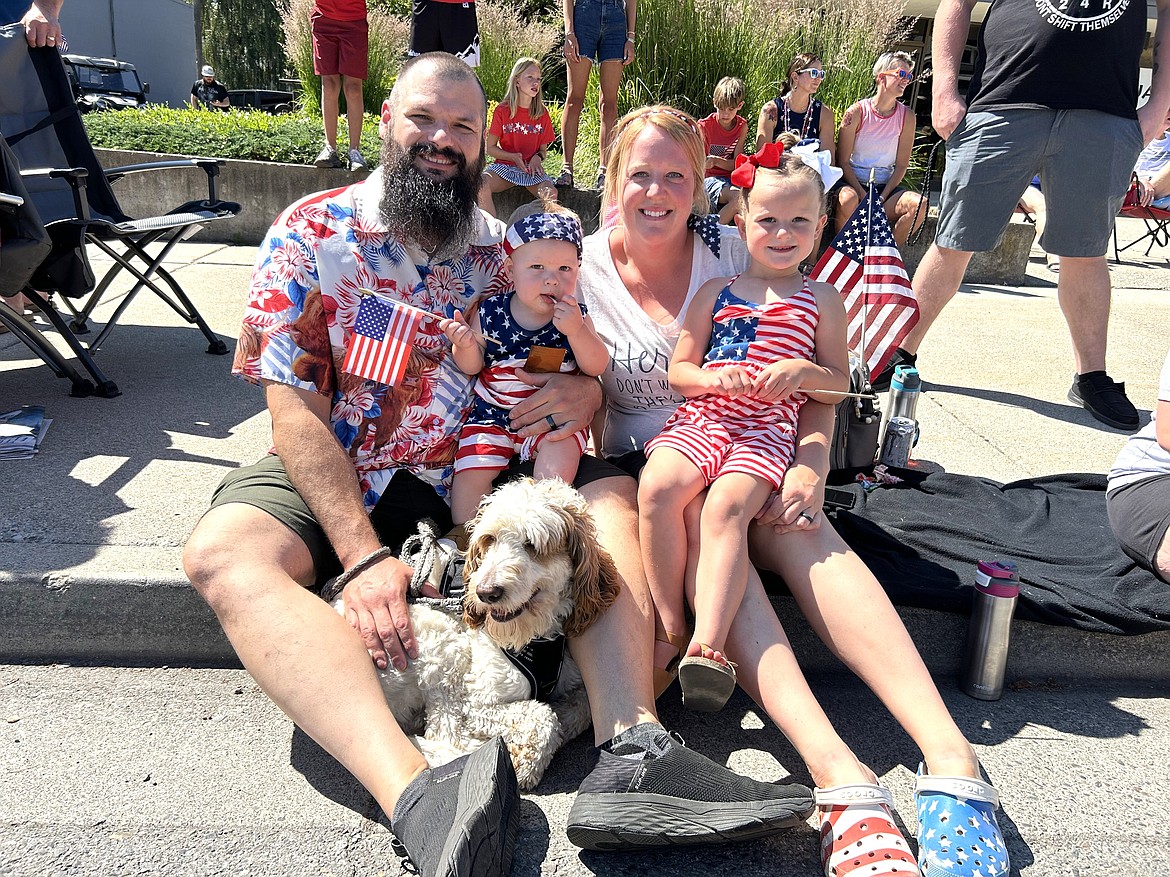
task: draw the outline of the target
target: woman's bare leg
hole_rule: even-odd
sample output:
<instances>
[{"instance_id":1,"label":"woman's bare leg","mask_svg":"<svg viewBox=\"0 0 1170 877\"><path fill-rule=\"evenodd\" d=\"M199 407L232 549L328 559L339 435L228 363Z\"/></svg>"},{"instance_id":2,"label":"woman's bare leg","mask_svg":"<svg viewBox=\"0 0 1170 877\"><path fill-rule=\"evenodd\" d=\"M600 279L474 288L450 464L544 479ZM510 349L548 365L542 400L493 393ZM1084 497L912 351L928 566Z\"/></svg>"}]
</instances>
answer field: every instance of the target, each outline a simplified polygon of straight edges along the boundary
<instances>
[{"instance_id":1,"label":"woman's bare leg","mask_svg":"<svg viewBox=\"0 0 1170 877\"><path fill-rule=\"evenodd\" d=\"M909 634L879 583L857 555L851 551L826 521L816 530L776 535L770 528L754 527L749 537L755 563L781 574L812 628L831 650L872 689L919 747L932 774L951 776L978 776L978 761L973 749L951 717Z\"/></svg>"}]
</instances>

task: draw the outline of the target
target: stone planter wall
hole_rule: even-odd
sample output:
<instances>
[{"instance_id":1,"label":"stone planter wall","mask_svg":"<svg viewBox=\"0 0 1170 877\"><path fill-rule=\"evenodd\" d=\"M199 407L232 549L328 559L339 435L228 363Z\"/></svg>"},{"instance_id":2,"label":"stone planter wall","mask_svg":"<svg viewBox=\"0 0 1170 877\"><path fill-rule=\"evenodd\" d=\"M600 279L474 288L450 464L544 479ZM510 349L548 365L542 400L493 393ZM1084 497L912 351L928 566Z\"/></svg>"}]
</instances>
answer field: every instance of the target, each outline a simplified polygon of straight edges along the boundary
<instances>
[{"instance_id":1,"label":"stone planter wall","mask_svg":"<svg viewBox=\"0 0 1170 877\"><path fill-rule=\"evenodd\" d=\"M237 217L211 224L199 232L197 239L243 245L258 245L275 219L286 206L310 193L346 186L360 178L346 171L318 169L309 166L230 160L220 170L219 197L241 203L244 211ZM115 183L114 190L124 210L134 218L172 209L185 201L207 197L206 179L202 172L195 169L132 174ZM999 248L974 255L965 278L969 282L1017 285L1023 282L1035 229L1030 224L1012 222ZM599 193L593 190L561 190L561 200L580 215L587 232L596 230L599 211ZM105 168L177 158L171 155L98 149L98 158ZM903 254L906 267L911 274L934 235L936 218L931 214L919 244L907 248ZM531 197L526 190L515 188L495 196L499 215L505 218L521 203Z\"/></svg>"}]
</instances>

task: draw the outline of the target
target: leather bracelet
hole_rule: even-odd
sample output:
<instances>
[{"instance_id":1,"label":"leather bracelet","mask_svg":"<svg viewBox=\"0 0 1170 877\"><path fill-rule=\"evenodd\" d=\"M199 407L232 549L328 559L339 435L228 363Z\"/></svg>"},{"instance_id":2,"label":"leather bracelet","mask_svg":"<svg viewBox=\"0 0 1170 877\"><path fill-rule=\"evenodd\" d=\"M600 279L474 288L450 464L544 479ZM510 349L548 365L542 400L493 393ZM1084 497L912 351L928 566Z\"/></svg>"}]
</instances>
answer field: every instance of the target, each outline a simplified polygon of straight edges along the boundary
<instances>
[{"instance_id":1,"label":"leather bracelet","mask_svg":"<svg viewBox=\"0 0 1170 877\"><path fill-rule=\"evenodd\" d=\"M327 602L332 602L353 579L382 559L393 556L393 552L389 547L383 546L358 560L354 565L337 576L332 582L326 583L321 592L321 598Z\"/></svg>"}]
</instances>

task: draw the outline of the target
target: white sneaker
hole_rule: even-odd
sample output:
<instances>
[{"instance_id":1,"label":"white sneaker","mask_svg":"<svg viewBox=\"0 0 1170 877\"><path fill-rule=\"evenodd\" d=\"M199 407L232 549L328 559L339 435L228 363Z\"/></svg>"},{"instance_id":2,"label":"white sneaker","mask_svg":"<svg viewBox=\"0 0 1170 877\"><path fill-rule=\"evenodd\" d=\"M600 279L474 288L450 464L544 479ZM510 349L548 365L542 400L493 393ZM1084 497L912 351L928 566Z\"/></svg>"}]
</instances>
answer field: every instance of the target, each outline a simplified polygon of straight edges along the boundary
<instances>
[{"instance_id":1,"label":"white sneaker","mask_svg":"<svg viewBox=\"0 0 1170 877\"><path fill-rule=\"evenodd\" d=\"M359 150L355 149L351 149L348 154L349 162L349 168L350 172L369 171L368 166Z\"/></svg>"}]
</instances>

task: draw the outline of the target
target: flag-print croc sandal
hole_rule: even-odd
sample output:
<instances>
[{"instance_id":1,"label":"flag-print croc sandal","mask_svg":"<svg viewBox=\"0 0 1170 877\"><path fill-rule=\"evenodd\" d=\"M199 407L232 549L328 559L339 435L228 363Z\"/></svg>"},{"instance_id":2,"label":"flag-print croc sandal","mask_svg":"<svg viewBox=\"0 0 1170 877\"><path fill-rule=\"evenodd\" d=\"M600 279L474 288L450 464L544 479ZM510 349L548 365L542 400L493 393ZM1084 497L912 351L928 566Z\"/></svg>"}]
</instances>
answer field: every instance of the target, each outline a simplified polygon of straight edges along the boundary
<instances>
[{"instance_id":1,"label":"flag-print croc sandal","mask_svg":"<svg viewBox=\"0 0 1170 877\"><path fill-rule=\"evenodd\" d=\"M904 877L917 877L920 873L907 841L892 819L892 797L888 789L876 784L860 783L813 790L820 822L821 860L826 877L855 877L894 874Z\"/></svg>"},{"instance_id":2,"label":"flag-print croc sandal","mask_svg":"<svg viewBox=\"0 0 1170 877\"><path fill-rule=\"evenodd\" d=\"M990 784L974 778L933 776L926 774L924 765L920 765L916 782L915 799L918 822L918 862L924 877L1004 877L1010 872L1010 860L994 812L998 805L998 793Z\"/></svg>"}]
</instances>

